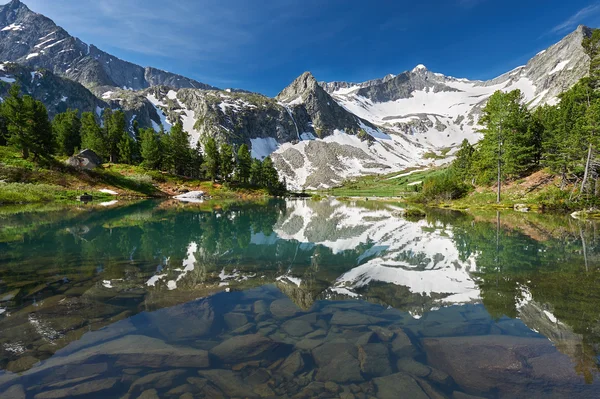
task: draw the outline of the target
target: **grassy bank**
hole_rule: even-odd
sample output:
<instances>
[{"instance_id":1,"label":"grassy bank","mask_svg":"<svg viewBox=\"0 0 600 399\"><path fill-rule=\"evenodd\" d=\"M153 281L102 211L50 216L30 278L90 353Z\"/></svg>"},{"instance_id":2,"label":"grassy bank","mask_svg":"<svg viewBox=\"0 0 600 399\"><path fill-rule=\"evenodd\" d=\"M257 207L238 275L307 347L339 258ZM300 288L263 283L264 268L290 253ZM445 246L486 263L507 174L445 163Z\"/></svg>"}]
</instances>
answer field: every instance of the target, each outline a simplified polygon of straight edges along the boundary
<instances>
[{"instance_id":1,"label":"grassy bank","mask_svg":"<svg viewBox=\"0 0 600 399\"><path fill-rule=\"evenodd\" d=\"M437 170L421 170L414 168L410 168L403 171L384 175L373 175L358 177L345 181L341 186L327 190L321 190L314 192L318 195L331 195L341 197L409 197L415 194L418 186L427 176L437 172Z\"/></svg>"},{"instance_id":2,"label":"grassy bank","mask_svg":"<svg viewBox=\"0 0 600 399\"><path fill-rule=\"evenodd\" d=\"M379 199L383 201L391 200L404 202L408 204L459 210L472 209L482 210L513 209L521 207L534 211L572 212L593 207L593 199L584 199L576 195L577 187L567 184L561 188L560 178L546 170L538 171L524 178L505 183L502 188L501 203L496 202L496 186L481 186L473 187L464 197L456 199L438 198L433 199L425 198L421 193L422 183L446 172L442 167L428 170L408 169L400 172L384 175L377 175L358 177L344 182L340 187L315 192L314 195L321 196L329 195L338 197ZM582 216L593 217L600 215L598 212L587 212Z\"/></svg>"},{"instance_id":3,"label":"grassy bank","mask_svg":"<svg viewBox=\"0 0 600 399\"><path fill-rule=\"evenodd\" d=\"M92 194L95 201L109 201L116 198L125 199L152 198L168 197L186 191L203 191L208 195L215 198L259 198L268 195L267 190L230 184L222 184L186 178L156 171L147 170L139 166L115 164L106 164L101 167L91 171L80 170L66 165L63 159L40 160L39 162L23 159L18 151L13 148L0 146L0 205L13 204L63 202L74 202L78 195L85 193ZM100 190L109 190L117 194L109 194Z\"/></svg>"}]
</instances>

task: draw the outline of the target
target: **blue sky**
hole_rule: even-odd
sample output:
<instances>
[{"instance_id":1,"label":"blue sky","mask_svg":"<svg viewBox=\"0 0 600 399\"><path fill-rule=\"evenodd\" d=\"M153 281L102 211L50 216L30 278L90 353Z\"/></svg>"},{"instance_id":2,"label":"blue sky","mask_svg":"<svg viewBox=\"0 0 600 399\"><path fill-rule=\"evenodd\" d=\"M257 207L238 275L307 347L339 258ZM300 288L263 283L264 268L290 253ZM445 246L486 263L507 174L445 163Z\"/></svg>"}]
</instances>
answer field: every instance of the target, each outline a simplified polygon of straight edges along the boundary
<instances>
[{"instance_id":1,"label":"blue sky","mask_svg":"<svg viewBox=\"0 0 600 399\"><path fill-rule=\"evenodd\" d=\"M562 0L431 0L414 1L394 0L177 0L23 0L30 8L51 18L73 35L119 57L145 66L149 65L179 73L219 87L239 87L273 96L304 71L309 70L320 80L362 81L408 70L423 63L431 70L453 76L480 79L492 78L524 63L538 52L559 40L581 23L600 28L600 1Z\"/></svg>"}]
</instances>

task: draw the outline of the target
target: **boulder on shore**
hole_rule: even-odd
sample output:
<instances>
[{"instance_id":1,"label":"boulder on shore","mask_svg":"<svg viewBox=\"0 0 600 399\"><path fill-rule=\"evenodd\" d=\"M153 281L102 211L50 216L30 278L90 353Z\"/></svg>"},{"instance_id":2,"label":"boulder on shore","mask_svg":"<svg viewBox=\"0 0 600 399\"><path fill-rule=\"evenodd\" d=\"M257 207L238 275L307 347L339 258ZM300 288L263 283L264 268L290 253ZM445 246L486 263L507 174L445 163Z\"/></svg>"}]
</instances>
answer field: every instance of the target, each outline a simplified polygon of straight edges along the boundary
<instances>
[{"instance_id":1,"label":"boulder on shore","mask_svg":"<svg viewBox=\"0 0 600 399\"><path fill-rule=\"evenodd\" d=\"M78 153L79 154L74 155L67 159L66 164L77 168L82 169L91 170L101 165L102 161L100 157L93 151L89 149L85 149Z\"/></svg>"}]
</instances>

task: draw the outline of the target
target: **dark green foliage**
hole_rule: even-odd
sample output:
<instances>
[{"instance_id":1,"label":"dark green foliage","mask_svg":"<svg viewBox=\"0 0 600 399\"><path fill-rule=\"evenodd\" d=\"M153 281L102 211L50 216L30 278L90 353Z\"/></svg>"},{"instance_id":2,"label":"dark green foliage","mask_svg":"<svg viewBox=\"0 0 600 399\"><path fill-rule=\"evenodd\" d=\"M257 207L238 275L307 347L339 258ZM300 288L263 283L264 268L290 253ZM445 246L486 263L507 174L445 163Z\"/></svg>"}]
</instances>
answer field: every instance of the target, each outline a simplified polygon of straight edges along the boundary
<instances>
[{"instance_id":1,"label":"dark green foliage","mask_svg":"<svg viewBox=\"0 0 600 399\"><path fill-rule=\"evenodd\" d=\"M118 150L119 154L119 162L127 164L133 164L135 148L135 142L128 132L124 130L122 133L121 139L117 145Z\"/></svg>"},{"instance_id":2,"label":"dark green foliage","mask_svg":"<svg viewBox=\"0 0 600 399\"><path fill-rule=\"evenodd\" d=\"M81 122L77 110L70 110L56 115L52 123L52 127L56 142L57 153L61 155L70 156L81 146L81 137L80 133L81 129Z\"/></svg>"},{"instance_id":3,"label":"dark green foliage","mask_svg":"<svg viewBox=\"0 0 600 399\"><path fill-rule=\"evenodd\" d=\"M262 170L262 163L261 161L257 159L253 159L251 164L250 173L250 184L256 186L263 186L264 182Z\"/></svg>"},{"instance_id":4,"label":"dark green foliage","mask_svg":"<svg viewBox=\"0 0 600 399\"><path fill-rule=\"evenodd\" d=\"M33 153L35 160L41 156L51 156L54 152L54 139L52 133L52 126L48 118L47 110L44 105L40 102L27 95L21 97L19 85L13 85L9 91L9 95L1 105L0 112L6 124L7 143L20 149L24 158L29 158L30 153Z\"/></svg>"},{"instance_id":5,"label":"dark green foliage","mask_svg":"<svg viewBox=\"0 0 600 399\"><path fill-rule=\"evenodd\" d=\"M220 172L222 177L224 181L229 181L230 176L232 175L234 170L235 162L233 155L233 148L228 144L221 145L219 154L220 156Z\"/></svg>"},{"instance_id":6,"label":"dark green foliage","mask_svg":"<svg viewBox=\"0 0 600 399\"><path fill-rule=\"evenodd\" d=\"M127 134L125 114L121 110L115 111L108 109L104 111L104 134L106 146L106 151L109 158L109 161L113 163L118 161L119 153L119 145L123 139L123 135Z\"/></svg>"},{"instance_id":7,"label":"dark green foliage","mask_svg":"<svg viewBox=\"0 0 600 399\"><path fill-rule=\"evenodd\" d=\"M153 129L149 128L147 129L142 129L140 133L140 149L142 160L142 164L145 168L152 169L156 169L160 168L162 161L162 156L160 146L160 139Z\"/></svg>"},{"instance_id":8,"label":"dark green foliage","mask_svg":"<svg viewBox=\"0 0 600 399\"><path fill-rule=\"evenodd\" d=\"M457 199L464 197L470 191L471 187L463 181L459 175L454 172L452 168L450 168L442 172L435 174L429 177L424 181L420 197L423 202L438 201L445 201Z\"/></svg>"},{"instance_id":9,"label":"dark green foliage","mask_svg":"<svg viewBox=\"0 0 600 399\"><path fill-rule=\"evenodd\" d=\"M456 154L456 158L452 164L452 168L453 168L457 176L463 180L470 180L475 176L472 169L473 165L473 159L475 148L471 145L467 139L464 139L459 150Z\"/></svg>"},{"instance_id":10,"label":"dark green foliage","mask_svg":"<svg viewBox=\"0 0 600 399\"><path fill-rule=\"evenodd\" d=\"M81 129L80 133L81 137L81 149L89 149L93 151L102 158L107 159L107 149L103 130L101 128L96 121L94 114L87 112L82 114L81 119Z\"/></svg>"},{"instance_id":11,"label":"dark green foliage","mask_svg":"<svg viewBox=\"0 0 600 399\"><path fill-rule=\"evenodd\" d=\"M237 157L236 178L239 182L244 183L248 183L250 176L250 170L252 165L252 161L251 154L247 145L243 143L239 148L237 152Z\"/></svg>"},{"instance_id":12,"label":"dark green foliage","mask_svg":"<svg viewBox=\"0 0 600 399\"><path fill-rule=\"evenodd\" d=\"M218 178L220 169L220 157L219 153L215 139L211 137L206 142L204 149L204 163L203 167L207 177L214 181Z\"/></svg>"},{"instance_id":13,"label":"dark green foliage","mask_svg":"<svg viewBox=\"0 0 600 399\"><path fill-rule=\"evenodd\" d=\"M204 160L202 153L202 149L200 141L197 141L195 148L190 149L190 176L194 178L198 178L199 179L204 177L202 167Z\"/></svg>"},{"instance_id":14,"label":"dark green foliage","mask_svg":"<svg viewBox=\"0 0 600 399\"><path fill-rule=\"evenodd\" d=\"M190 150L189 137L188 133L184 131L181 123L177 123L172 128L169 135L170 137L170 145L167 149L171 165L170 169L176 174L181 175L186 175L186 173L189 169L190 161Z\"/></svg>"}]
</instances>

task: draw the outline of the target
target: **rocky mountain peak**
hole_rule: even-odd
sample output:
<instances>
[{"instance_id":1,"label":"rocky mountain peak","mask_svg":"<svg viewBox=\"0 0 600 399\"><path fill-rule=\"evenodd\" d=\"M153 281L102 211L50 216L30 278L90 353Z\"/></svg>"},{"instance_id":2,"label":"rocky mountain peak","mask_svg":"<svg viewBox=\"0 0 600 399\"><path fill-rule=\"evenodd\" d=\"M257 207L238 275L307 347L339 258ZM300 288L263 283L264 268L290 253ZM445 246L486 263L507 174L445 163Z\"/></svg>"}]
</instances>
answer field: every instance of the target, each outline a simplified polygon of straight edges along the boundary
<instances>
[{"instance_id":1,"label":"rocky mountain peak","mask_svg":"<svg viewBox=\"0 0 600 399\"><path fill-rule=\"evenodd\" d=\"M428 71L427 67L421 63L413 68L411 72L416 73L424 73Z\"/></svg>"},{"instance_id":2,"label":"rocky mountain peak","mask_svg":"<svg viewBox=\"0 0 600 399\"><path fill-rule=\"evenodd\" d=\"M305 98L307 93L312 92L320 88L317 81L312 74L312 72L305 72L297 78L288 86L281 92L276 97L278 101L285 102L292 102L296 101L299 102L298 98Z\"/></svg>"}]
</instances>

